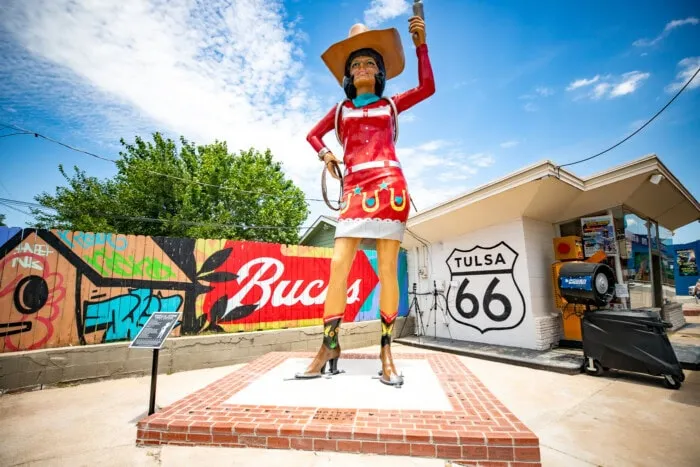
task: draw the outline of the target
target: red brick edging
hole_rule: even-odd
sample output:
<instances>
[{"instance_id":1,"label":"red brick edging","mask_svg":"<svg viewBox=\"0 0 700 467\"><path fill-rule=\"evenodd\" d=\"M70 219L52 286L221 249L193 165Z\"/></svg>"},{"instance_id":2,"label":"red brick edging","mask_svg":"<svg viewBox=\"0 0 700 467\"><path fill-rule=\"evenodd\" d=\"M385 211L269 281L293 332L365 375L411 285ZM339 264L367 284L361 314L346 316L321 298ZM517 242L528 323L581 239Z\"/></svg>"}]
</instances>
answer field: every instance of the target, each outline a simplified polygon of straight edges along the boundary
<instances>
[{"instance_id":1,"label":"red brick edging","mask_svg":"<svg viewBox=\"0 0 700 467\"><path fill-rule=\"evenodd\" d=\"M444 458L463 465L496 466L540 465L539 439L493 395L462 363L454 354L396 354L395 359L424 359L428 361L439 380L454 410L448 411L350 409L334 409L310 407L254 406L224 404L231 396L288 358L312 358L313 354L302 352L272 352L251 362L221 379L140 421L137 426L137 445L173 444L178 445L209 445L227 447L249 447L380 454ZM343 354L342 359L379 359L375 354Z\"/></svg>"}]
</instances>

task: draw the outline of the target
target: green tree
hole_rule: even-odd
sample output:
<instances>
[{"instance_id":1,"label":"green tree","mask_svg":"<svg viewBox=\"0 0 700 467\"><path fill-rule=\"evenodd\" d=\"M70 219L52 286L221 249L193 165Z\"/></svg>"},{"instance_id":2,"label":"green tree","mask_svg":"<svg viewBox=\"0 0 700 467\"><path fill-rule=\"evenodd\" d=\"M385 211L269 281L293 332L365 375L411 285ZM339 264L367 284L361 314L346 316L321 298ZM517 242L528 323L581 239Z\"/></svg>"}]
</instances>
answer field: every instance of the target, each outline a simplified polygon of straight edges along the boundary
<instances>
[{"instance_id":1,"label":"green tree","mask_svg":"<svg viewBox=\"0 0 700 467\"><path fill-rule=\"evenodd\" d=\"M262 153L252 148L235 154L229 152L225 141L197 146L181 137L180 146L156 132L151 143L136 137L133 145L121 140L123 148L117 161L117 174L110 179L100 180L75 167L73 175L68 175L62 166L58 168L68 185L57 187L54 196L45 192L35 198L37 202L56 213L38 209L32 210L39 227L95 232L115 232L140 235L253 240L281 243L297 243L299 238L299 228L309 214L303 191L287 178L269 150ZM268 226L272 228L258 228L254 226Z\"/></svg>"},{"instance_id":2,"label":"green tree","mask_svg":"<svg viewBox=\"0 0 700 467\"><path fill-rule=\"evenodd\" d=\"M3 214L0 214L0 226L6 226L5 221L5 217L7 217Z\"/></svg>"}]
</instances>

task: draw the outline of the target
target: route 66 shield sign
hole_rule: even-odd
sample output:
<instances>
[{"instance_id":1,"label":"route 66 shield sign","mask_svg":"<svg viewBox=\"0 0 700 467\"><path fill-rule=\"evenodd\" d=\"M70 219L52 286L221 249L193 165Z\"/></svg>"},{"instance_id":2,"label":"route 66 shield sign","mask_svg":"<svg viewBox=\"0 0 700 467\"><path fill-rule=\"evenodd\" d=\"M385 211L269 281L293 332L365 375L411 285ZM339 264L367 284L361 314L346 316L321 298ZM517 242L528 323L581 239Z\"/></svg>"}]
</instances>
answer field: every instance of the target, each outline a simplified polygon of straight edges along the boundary
<instances>
[{"instance_id":1,"label":"route 66 shield sign","mask_svg":"<svg viewBox=\"0 0 700 467\"><path fill-rule=\"evenodd\" d=\"M451 276L451 283L447 292L447 311L455 321L478 330L483 334L488 331L513 329L521 324L525 315L525 302L523 294L518 286L513 273L518 253L503 241L491 247L477 246L468 250L454 249L446 260Z\"/></svg>"}]
</instances>

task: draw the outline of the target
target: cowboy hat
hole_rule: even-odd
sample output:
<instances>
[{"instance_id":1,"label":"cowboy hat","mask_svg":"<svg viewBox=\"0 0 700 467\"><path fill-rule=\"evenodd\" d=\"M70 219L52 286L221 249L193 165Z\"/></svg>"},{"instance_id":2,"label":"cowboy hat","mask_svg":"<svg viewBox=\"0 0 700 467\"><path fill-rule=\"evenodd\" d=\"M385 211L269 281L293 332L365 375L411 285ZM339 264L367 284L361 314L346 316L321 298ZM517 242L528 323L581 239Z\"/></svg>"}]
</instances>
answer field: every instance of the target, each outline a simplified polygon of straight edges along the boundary
<instances>
[{"instance_id":1,"label":"cowboy hat","mask_svg":"<svg viewBox=\"0 0 700 467\"><path fill-rule=\"evenodd\" d=\"M364 24L355 24L350 29L348 38L336 43L331 46L322 54L322 58L328 68L342 86L347 59L353 51L365 48L371 48L381 55L385 66L387 80L399 75L404 69L405 61L403 49L398 31L394 28L379 30L369 30Z\"/></svg>"}]
</instances>

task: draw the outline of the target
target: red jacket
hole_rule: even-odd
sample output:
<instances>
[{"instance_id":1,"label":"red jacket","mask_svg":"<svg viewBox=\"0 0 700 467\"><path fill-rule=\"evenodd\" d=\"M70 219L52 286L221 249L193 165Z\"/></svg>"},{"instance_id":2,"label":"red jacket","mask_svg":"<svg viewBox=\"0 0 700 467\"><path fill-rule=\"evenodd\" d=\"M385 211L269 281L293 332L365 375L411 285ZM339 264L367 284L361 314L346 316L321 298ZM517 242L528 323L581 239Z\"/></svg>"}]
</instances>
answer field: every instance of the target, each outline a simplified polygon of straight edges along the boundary
<instances>
[{"instance_id":1,"label":"red jacket","mask_svg":"<svg viewBox=\"0 0 700 467\"><path fill-rule=\"evenodd\" d=\"M389 103L384 99L357 109L351 101L345 101L342 105L339 120L339 132L344 154L343 160L346 168L351 167L359 163L371 161L397 160L395 152L393 118L399 118L392 115L393 111ZM416 48L418 61L419 83L417 87L391 97L399 114L435 93L435 84L426 43ZM307 140L317 153L325 146L322 140L323 136L335 128L335 122L336 108L334 107L315 125L307 136Z\"/></svg>"}]
</instances>

